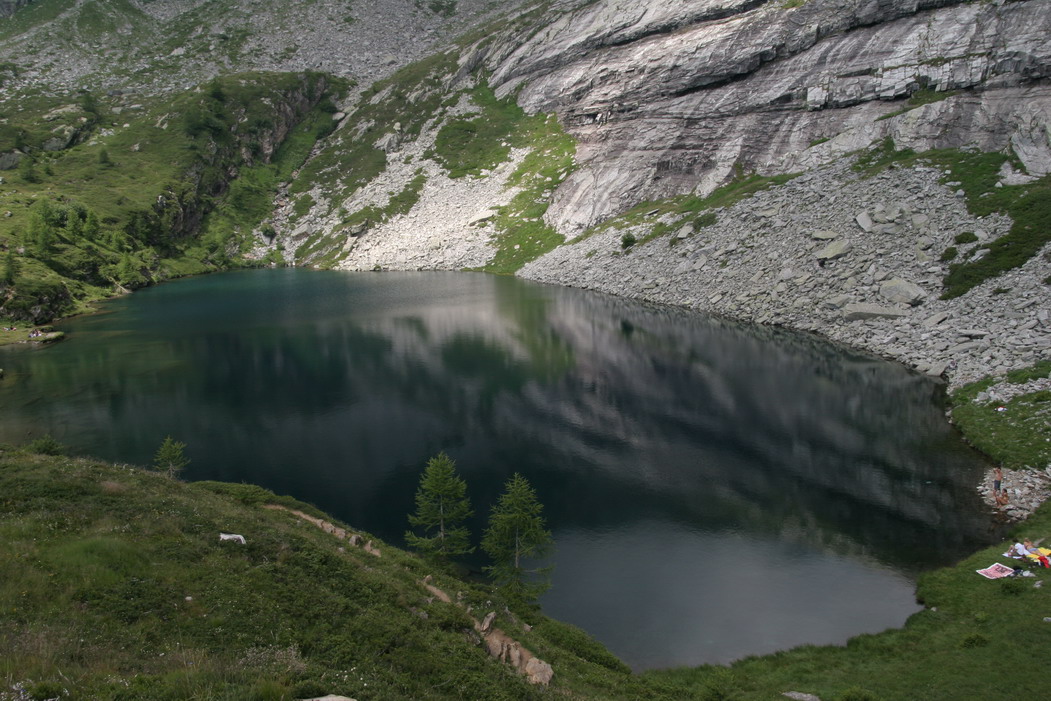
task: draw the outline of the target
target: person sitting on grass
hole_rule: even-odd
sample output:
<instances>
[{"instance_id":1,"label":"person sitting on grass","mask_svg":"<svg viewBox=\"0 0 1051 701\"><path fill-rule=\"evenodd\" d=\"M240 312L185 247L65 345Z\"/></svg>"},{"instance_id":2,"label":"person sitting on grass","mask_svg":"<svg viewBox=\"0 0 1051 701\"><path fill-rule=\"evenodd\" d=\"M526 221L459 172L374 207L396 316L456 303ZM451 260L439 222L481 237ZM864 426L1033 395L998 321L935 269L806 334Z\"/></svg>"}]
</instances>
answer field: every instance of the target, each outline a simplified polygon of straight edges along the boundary
<instances>
[{"instance_id":1,"label":"person sitting on grass","mask_svg":"<svg viewBox=\"0 0 1051 701\"><path fill-rule=\"evenodd\" d=\"M1029 538L1022 541L1014 543L1005 554L1006 555L1016 559L1026 558L1030 552L1029 548L1032 546L1032 542Z\"/></svg>"}]
</instances>

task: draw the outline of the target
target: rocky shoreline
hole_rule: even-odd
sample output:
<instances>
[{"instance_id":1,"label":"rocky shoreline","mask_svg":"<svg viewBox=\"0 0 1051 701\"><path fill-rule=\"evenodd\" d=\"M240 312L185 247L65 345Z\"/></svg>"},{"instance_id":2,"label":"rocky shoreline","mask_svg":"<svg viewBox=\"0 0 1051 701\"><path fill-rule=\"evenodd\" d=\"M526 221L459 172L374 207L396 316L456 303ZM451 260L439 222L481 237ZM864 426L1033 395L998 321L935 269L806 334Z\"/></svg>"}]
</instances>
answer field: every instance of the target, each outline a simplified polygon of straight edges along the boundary
<instances>
[{"instance_id":1,"label":"rocky shoreline","mask_svg":"<svg viewBox=\"0 0 1051 701\"><path fill-rule=\"evenodd\" d=\"M977 489L984 501L994 507L1004 521L1012 522L1025 520L1045 501L1051 496L1051 465L1042 470L1015 470L1003 469L1003 481L1002 488L1008 497L1008 503L1001 506L996 504L993 486L993 475L991 469Z\"/></svg>"},{"instance_id":2,"label":"rocky shoreline","mask_svg":"<svg viewBox=\"0 0 1051 701\"><path fill-rule=\"evenodd\" d=\"M956 262L981 257L984 245L1008 232L1012 223L1006 215L972 216L957 182L941 182L948 174L932 165L892 168L869 178L860 174L847 157L713 211L715 223L700 227L696 213L655 215L623 228L609 227L579 241L566 243L520 269L518 276L540 282L589 289L650 302L673 305L747 322L774 325L818 334L832 341L903 363L923 373L945 380L949 391L986 376L1001 376L1013 369L1030 366L1051 353L1051 287L1043 282L1051 273L1051 246L1021 266L952 300L939 299L949 263L941 259L947 248L958 247ZM497 194L520 153L504 164L486 178L451 180L435 169L412 211L375 228L356 242L340 269L451 270L484 265L494 254L482 216L511 193ZM979 401L1007 401L1016 394L1051 388L1051 379L1020 385L999 381L979 397ZM405 143L393 161L417 162L429 140ZM372 190L393 191L409 177L406 172L386 173ZM673 233L625 248L622 241L627 234L642 242L658 223L671 227ZM305 228L332 226L332 222L310 216L301 225ZM1008 183L1019 175L1005 171L1002 179ZM359 195L355 208L369 199ZM974 240L958 244L960 236Z\"/></svg>"},{"instance_id":3,"label":"rocky shoreline","mask_svg":"<svg viewBox=\"0 0 1051 701\"><path fill-rule=\"evenodd\" d=\"M524 267L519 275L536 281L586 288L740 319L819 333L829 339L897 361L946 381L951 390L980 378L1031 365L1051 353L1051 288L1042 282L1051 272L1051 250L1046 249L1025 264L952 300L938 299L949 264L940 259L948 247L959 247L958 261L980 256L983 244L1006 233L1012 222L1005 216L975 217L967 212L962 191L940 181L946 174L932 166L890 169L867 179L852 168L850 160L841 160L739 201L728 208L715 210L716 222L704 228L674 214L626 228L610 228L581 241L563 246ZM658 222L674 227L672 234L624 249L621 237L629 234L642 241ZM1009 393L1007 384L990 387L990 393ZM973 243L955 243L964 234L973 234Z\"/></svg>"}]
</instances>

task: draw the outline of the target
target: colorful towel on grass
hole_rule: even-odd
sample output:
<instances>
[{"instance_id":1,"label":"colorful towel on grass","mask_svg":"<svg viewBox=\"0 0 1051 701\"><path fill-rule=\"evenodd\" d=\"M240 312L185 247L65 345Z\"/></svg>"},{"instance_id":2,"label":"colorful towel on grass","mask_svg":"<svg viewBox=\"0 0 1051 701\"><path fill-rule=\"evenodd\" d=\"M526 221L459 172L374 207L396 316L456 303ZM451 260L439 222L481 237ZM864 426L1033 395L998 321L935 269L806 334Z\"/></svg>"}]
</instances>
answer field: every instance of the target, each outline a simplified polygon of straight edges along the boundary
<instances>
[{"instance_id":1,"label":"colorful towel on grass","mask_svg":"<svg viewBox=\"0 0 1051 701\"><path fill-rule=\"evenodd\" d=\"M1000 563L995 563L992 565L983 569L976 570L976 572L989 579L996 579L1011 576L1014 571L1012 568Z\"/></svg>"}]
</instances>

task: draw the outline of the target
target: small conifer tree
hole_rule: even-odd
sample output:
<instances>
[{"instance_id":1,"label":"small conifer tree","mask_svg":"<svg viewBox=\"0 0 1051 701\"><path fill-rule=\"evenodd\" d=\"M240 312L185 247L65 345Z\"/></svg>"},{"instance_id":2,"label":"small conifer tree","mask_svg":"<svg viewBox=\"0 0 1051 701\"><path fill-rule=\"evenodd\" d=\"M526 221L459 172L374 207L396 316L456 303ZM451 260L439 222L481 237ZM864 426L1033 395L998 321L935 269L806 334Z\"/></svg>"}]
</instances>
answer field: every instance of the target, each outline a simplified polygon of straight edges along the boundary
<instances>
[{"instance_id":1,"label":"small conifer tree","mask_svg":"<svg viewBox=\"0 0 1051 701\"><path fill-rule=\"evenodd\" d=\"M482 548L491 558L494 564L484 569L492 575L497 585L510 600L525 603L533 601L550 586L549 576L550 568L527 568L525 560L543 557L549 553L553 543L551 533L545 529L542 507L534 491L525 478L516 472L507 483L505 491L492 509L488 526L482 540Z\"/></svg>"},{"instance_id":2,"label":"small conifer tree","mask_svg":"<svg viewBox=\"0 0 1051 701\"><path fill-rule=\"evenodd\" d=\"M42 180L35 167L35 162L31 157L23 156L18 163L18 168L19 174L24 182L32 184L38 183Z\"/></svg>"},{"instance_id":3,"label":"small conifer tree","mask_svg":"<svg viewBox=\"0 0 1051 701\"><path fill-rule=\"evenodd\" d=\"M73 211L69 213L66 221L65 228L70 238L75 242L82 238L84 230L84 221L78 212Z\"/></svg>"},{"instance_id":4,"label":"small conifer tree","mask_svg":"<svg viewBox=\"0 0 1051 701\"><path fill-rule=\"evenodd\" d=\"M51 254L55 238L53 228L38 211L33 211L30 216L25 236L26 243L36 258L46 260Z\"/></svg>"},{"instance_id":5,"label":"small conifer tree","mask_svg":"<svg viewBox=\"0 0 1051 701\"><path fill-rule=\"evenodd\" d=\"M97 240L100 232L100 221L98 215L93 211L89 210L85 219L83 231L83 235L90 240Z\"/></svg>"},{"instance_id":6,"label":"small conifer tree","mask_svg":"<svg viewBox=\"0 0 1051 701\"><path fill-rule=\"evenodd\" d=\"M158 470L166 473L170 479L175 479L186 465L190 462L185 456L183 451L185 447L184 443L173 440L171 436L167 436L162 443L157 452L154 458L154 465Z\"/></svg>"},{"instance_id":7,"label":"small conifer tree","mask_svg":"<svg viewBox=\"0 0 1051 701\"><path fill-rule=\"evenodd\" d=\"M469 544L469 530L461 524L473 514L466 493L466 483L456 475L454 461L444 452L429 460L420 480L420 484L416 496L416 512L408 517L409 523L423 532L422 536L410 530L405 535L407 545L425 554L443 559L470 553L474 550Z\"/></svg>"}]
</instances>

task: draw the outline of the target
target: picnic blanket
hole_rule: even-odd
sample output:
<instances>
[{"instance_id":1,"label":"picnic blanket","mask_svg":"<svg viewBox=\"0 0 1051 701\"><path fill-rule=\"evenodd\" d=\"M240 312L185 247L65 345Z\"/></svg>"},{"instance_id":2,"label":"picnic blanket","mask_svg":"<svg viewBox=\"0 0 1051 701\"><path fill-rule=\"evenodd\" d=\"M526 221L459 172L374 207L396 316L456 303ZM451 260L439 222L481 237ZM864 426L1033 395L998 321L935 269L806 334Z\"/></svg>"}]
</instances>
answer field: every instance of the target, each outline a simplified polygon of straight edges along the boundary
<instances>
[{"instance_id":1,"label":"picnic blanket","mask_svg":"<svg viewBox=\"0 0 1051 701\"><path fill-rule=\"evenodd\" d=\"M976 570L977 573L989 579L996 579L1011 576L1014 572L1013 568L999 563L995 563L986 568Z\"/></svg>"},{"instance_id":2,"label":"picnic blanket","mask_svg":"<svg viewBox=\"0 0 1051 701\"><path fill-rule=\"evenodd\" d=\"M1049 556L1051 556L1051 550L1044 548L1039 548L1037 553L1027 553L1027 557L1032 560L1039 562L1044 568L1051 568L1051 560L1049 560Z\"/></svg>"}]
</instances>

